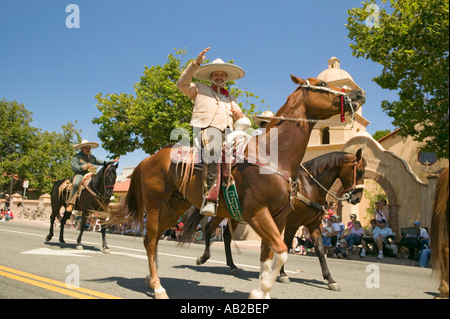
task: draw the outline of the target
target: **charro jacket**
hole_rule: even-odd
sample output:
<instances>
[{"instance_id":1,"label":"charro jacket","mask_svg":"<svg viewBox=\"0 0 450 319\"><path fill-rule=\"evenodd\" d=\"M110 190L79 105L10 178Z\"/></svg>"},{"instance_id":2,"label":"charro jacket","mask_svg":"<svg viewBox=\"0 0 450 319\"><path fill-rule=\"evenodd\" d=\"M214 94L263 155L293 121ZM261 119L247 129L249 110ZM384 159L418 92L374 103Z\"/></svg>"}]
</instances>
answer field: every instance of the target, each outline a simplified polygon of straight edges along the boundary
<instances>
[{"instance_id":1,"label":"charro jacket","mask_svg":"<svg viewBox=\"0 0 450 319\"><path fill-rule=\"evenodd\" d=\"M234 109L242 112L235 98L231 94L227 95L218 94L212 87L200 82L192 83L192 79L199 66L191 62L181 75L177 83L177 88L194 102L193 112L190 124L193 127L205 128L211 126L215 127L223 131L228 127L233 131L233 117L230 109Z\"/></svg>"}]
</instances>

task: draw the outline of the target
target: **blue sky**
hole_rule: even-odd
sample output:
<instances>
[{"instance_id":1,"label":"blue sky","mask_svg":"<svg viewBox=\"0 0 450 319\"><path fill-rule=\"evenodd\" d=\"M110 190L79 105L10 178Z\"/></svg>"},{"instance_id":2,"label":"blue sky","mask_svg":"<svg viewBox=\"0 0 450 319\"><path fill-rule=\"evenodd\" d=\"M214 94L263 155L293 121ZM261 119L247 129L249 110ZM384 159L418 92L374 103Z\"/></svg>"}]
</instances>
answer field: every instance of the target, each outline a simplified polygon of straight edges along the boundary
<instances>
[{"instance_id":1,"label":"blue sky","mask_svg":"<svg viewBox=\"0 0 450 319\"><path fill-rule=\"evenodd\" d=\"M76 127L82 130L82 138L99 141L97 134L99 127L91 122L94 117L100 116L94 96L99 93L134 93L133 84L139 81L145 66L159 65L167 62L167 55L174 52L174 48L185 48L188 52L186 58L194 58L205 47L212 47L207 56L211 60L219 57L225 60L232 59L246 71L246 76L236 84L240 88L246 88L262 98L272 111L277 111L295 88L289 77L291 73L303 78L315 77L327 67L327 60L334 55L340 59L341 65L367 93L367 101L363 108L363 116L371 122L366 129L371 134L378 130L393 129L392 120L381 110L381 100L397 100L396 93L382 89L371 80L380 74L382 67L374 62L352 56L345 26L348 8L361 6L360 1L248 0L234 1L130 0L27 0L1 0L0 8L0 99L16 100L33 113L33 126L50 131L60 131L63 124L77 121ZM66 18L71 14L65 10L68 4L77 4L80 11L80 28L66 28ZM146 155L141 150L121 157L121 167L137 165ZM100 148L93 152L99 158L109 157L109 152Z\"/></svg>"}]
</instances>

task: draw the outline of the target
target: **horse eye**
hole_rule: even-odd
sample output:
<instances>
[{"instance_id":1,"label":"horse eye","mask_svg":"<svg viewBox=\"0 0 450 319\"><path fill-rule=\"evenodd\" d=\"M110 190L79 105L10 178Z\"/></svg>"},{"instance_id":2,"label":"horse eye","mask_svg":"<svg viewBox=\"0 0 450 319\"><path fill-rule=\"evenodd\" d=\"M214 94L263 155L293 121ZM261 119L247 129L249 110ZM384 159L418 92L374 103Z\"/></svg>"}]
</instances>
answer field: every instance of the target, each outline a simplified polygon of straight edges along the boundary
<instances>
[{"instance_id":1,"label":"horse eye","mask_svg":"<svg viewBox=\"0 0 450 319\"><path fill-rule=\"evenodd\" d=\"M327 86L326 82L322 82L324 81L320 82L320 84L318 85L326 87Z\"/></svg>"}]
</instances>

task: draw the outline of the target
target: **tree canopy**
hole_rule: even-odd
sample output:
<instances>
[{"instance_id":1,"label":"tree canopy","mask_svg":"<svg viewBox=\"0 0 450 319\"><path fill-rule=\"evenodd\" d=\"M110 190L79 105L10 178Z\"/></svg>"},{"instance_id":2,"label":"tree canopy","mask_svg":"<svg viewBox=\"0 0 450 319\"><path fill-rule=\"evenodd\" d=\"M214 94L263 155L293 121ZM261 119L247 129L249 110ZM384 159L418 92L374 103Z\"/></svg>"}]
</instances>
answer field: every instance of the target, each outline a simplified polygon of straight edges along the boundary
<instances>
[{"instance_id":1,"label":"tree canopy","mask_svg":"<svg viewBox=\"0 0 450 319\"><path fill-rule=\"evenodd\" d=\"M50 193L54 181L64 178L70 177L72 173L70 165L70 160L74 153L73 144L81 140L80 131L76 129L72 123L62 126L61 132L54 132L42 131L31 126L32 118L32 113L26 109L24 105L14 101L8 101L4 98L0 102L0 192L4 191L4 187L10 184L11 174L17 174L22 179L28 179L30 188L38 189L38 193Z\"/></svg>"},{"instance_id":2,"label":"tree canopy","mask_svg":"<svg viewBox=\"0 0 450 319\"><path fill-rule=\"evenodd\" d=\"M354 8L348 11L347 26L349 33L349 38L353 41L350 45L356 57L363 57L383 65L382 73L372 80L385 89L398 90L398 101L382 101L382 107L385 112L394 119L393 124L400 128L400 134L404 136L410 135L417 141L425 143L424 151L433 152L440 158L449 158L449 2L445 0L416 0L390 1L388 5L386 0L382 0L382 6L387 6L387 10L376 5L376 0L365 0L361 8Z\"/></svg>"},{"instance_id":3,"label":"tree canopy","mask_svg":"<svg viewBox=\"0 0 450 319\"><path fill-rule=\"evenodd\" d=\"M175 50L175 54L168 54L168 60L165 64L149 67L145 66L143 74L139 82L134 85L135 95L120 93L105 94L100 93L96 96L98 108L103 115L93 119L93 123L100 125L98 136L102 142L102 147L115 155L122 155L140 148L150 155L165 145L177 142L170 139L171 133L175 128L183 128L192 135L192 130L189 124L192 114L193 104L191 100L178 90L176 84L180 75L189 62L183 64L181 60L186 53L186 50ZM265 103L259 97L246 90L241 90L234 86L235 83L230 81L227 87L233 95L237 96L241 108L245 114L253 113L257 103Z\"/></svg>"}]
</instances>

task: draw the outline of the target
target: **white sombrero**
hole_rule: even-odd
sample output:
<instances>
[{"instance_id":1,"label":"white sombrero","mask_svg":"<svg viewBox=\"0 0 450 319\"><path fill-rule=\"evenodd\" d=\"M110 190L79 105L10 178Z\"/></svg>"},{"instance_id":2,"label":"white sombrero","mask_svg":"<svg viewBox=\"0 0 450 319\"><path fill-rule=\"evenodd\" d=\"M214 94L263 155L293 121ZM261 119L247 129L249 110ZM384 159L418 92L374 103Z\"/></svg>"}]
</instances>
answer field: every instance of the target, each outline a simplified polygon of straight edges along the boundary
<instances>
[{"instance_id":1,"label":"white sombrero","mask_svg":"<svg viewBox=\"0 0 450 319\"><path fill-rule=\"evenodd\" d=\"M91 142L87 140L82 140L82 142L78 144L73 145L73 148L78 149L80 149L87 146L91 147L91 149L94 149L100 146L99 145L97 142Z\"/></svg>"},{"instance_id":2,"label":"white sombrero","mask_svg":"<svg viewBox=\"0 0 450 319\"><path fill-rule=\"evenodd\" d=\"M194 76L195 77L201 80L210 80L210 75L214 72L218 71L222 71L227 73L227 81L233 81L239 79L245 76L244 70L238 66L230 63L225 63L222 59L218 58L211 63L201 66L196 72Z\"/></svg>"},{"instance_id":3,"label":"white sombrero","mask_svg":"<svg viewBox=\"0 0 450 319\"><path fill-rule=\"evenodd\" d=\"M262 125L260 124L265 122L268 123L272 120L268 119L263 119L255 117L254 120L254 122L258 125ZM264 111L261 115L263 117L274 117L274 113L272 111L266 110L268 111Z\"/></svg>"}]
</instances>

